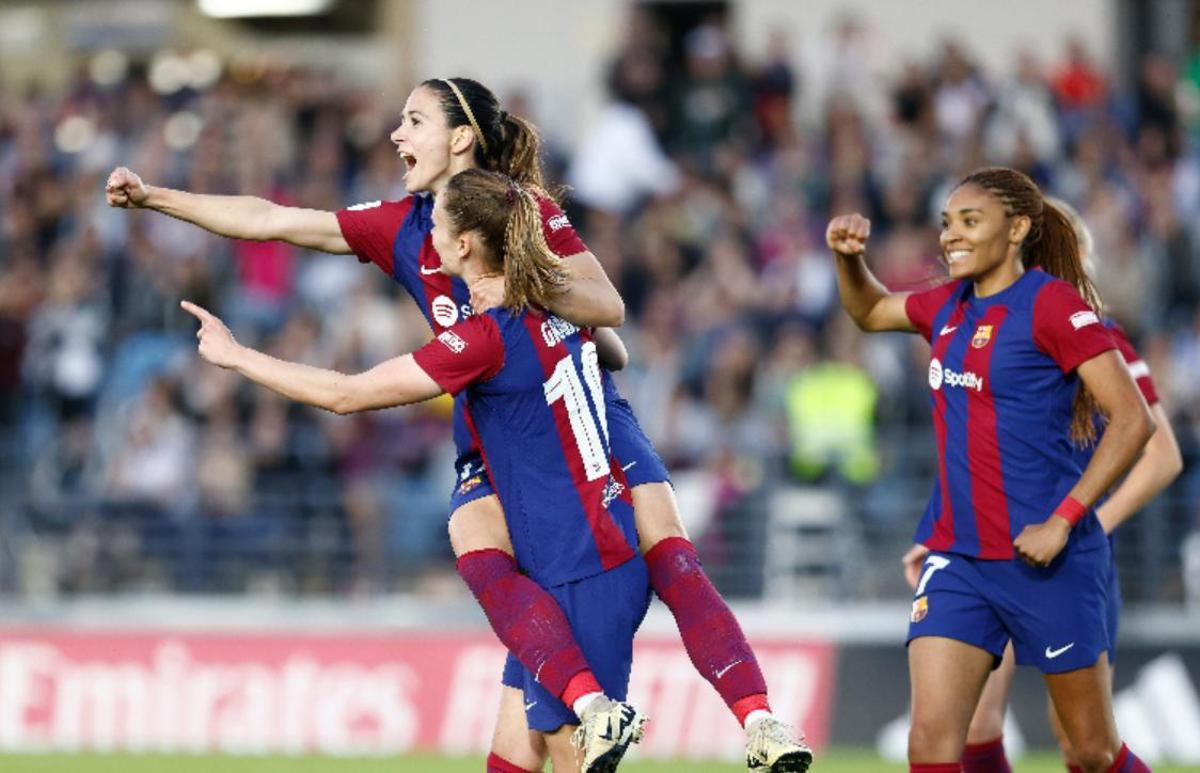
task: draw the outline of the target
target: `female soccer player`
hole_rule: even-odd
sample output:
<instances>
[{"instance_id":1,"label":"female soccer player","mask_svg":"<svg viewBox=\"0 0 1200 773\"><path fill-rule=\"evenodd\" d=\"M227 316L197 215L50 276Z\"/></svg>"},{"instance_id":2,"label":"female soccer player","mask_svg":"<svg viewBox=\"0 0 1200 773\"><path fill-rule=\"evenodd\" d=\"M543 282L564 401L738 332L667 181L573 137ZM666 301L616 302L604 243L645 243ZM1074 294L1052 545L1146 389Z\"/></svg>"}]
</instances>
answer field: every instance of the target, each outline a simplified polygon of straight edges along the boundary
<instances>
[{"instance_id":1,"label":"female soccer player","mask_svg":"<svg viewBox=\"0 0 1200 773\"><path fill-rule=\"evenodd\" d=\"M1111 552L1113 532L1173 481L1182 470L1182 456L1167 415L1160 402L1149 368L1136 352L1124 331L1115 321L1105 318L1104 323L1109 329L1130 373L1150 408L1157 427L1137 461L1120 485L1096 506L1095 512L1109 539ZM1006 648L1001 664L989 677L969 726L963 761L964 773L1009 773L1011 769L1005 754L1002 734L1009 693L1015 669L1012 645ZM1111 678L1115 665L1115 649L1121 604L1120 587L1113 555L1110 559L1106 618L1109 647L1107 651ZM1092 235L1078 213L1066 202L1055 199L1051 202L1066 215L1075 232L1083 264L1089 275L1093 273ZM915 545L904 557L905 576L915 590L922 566L929 551L924 545ZM1048 718L1060 745L1069 772L1080 771L1052 705L1048 709ZM1076 449L1080 468L1086 468L1095 447L1087 445Z\"/></svg>"},{"instance_id":2,"label":"female soccer player","mask_svg":"<svg viewBox=\"0 0 1200 773\"><path fill-rule=\"evenodd\" d=\"M931 528L918 533L918 541L930 549L915 590L908 645L913 698L909 746L910 771L933 773L960 771L968 725L987 677L1011 639L1017 662L1039 667L1080 767L1089 773L1149 770L1120 740L1113 718L1108 674L1105 614L1108 544L1092 506L1136 457L1154 429L1150 414L1096 311L1100 303L1083 269L1075 236L1065 215L1048 203L1028 176L1007 168L985 168L969 175L952 191L945 208L940 242L952 282L921 293L890 293L870 272L863 257L871 224L858 214L834 217L827 230L827 242L835 254L841 302L862 330L920 332L933 344L929 376L940 470L928 508ZM1091 461L1081 473L1071 443L1094 440L1093 412L1099 407L1109 418Z\"/></svg>"},{"instance_id":3,"label":"female soccer player","mask_svg":"<svg viewBox=\"0 0 1200 773\"><path fill-rule=\"evenodd\" d=\"M598 678L611 695L622 700L627 688L633 637L649 603L648 573L637 546L631 501L622 495L612 464L597 347L593 334L545 311L541 305L565 280L566 272L543 238L539 209L533 195L500 174L469 169L449 181L432 212L434 243L445 271L467 281L496 272L505 277L504 305L455 323L419 350L353 376L280 360L237 344L219 318L186 301L182 306L200 320L199 352L208 362L233 370L287 397L341 414L419 402L444 393L469 395L471 430L488 462L488 472L510 521L516 555L530 576L550 592L565 611ZM526 701L546 706L527 712L533 728L545 734L558 770L573 766L567 728L576 722L571 709L537 685L526 671L524 683ZM611 729L617 738L585 758L584 770L613 770L628 744L639 739L646 718L629 705L621 705Z\"/></svg>"},{"instance_id":4,"label":"female soccer player","mask_svg":"<svg viewBox=\"0 0 1200 773\"><path fill-rule=\"evenodd\" d=\"M306 248L356 256L375 264L407 289L437 335L469 313L471 291L487 295L490 278L480 276L472 286L443 272L429 237L433 200L457 172L474 167L499 171L526 185L542 188L537 133L530 123L502 111L493 93L472 79L427 80L410 93L392 139L406 166L404 181L410 195L398 202L370 202L334 213L282 206L254 197L210 196L148 186L126 168L117 168L108 178L106 192L110 205L154 209L227 237L256 240L281 240ZM651 586L673 613L686 649L697 671L714 686L748 734L747 763L752 771L803 770L812 753L771 715L764 681L755 656L731 611L708 579L680 521L667 472L607 373L602 373L613 455L619 460L635 507L640 548L649 567ZM494 630L513 656L506 668L506 685L519 660L555 695L577 698L571 679L582 670L582 659L562 616L554 612L552 599L495 552L513 553L503 514L467 430L460 401L455 413L458 485L452 496L449 530L458 570L486 612ZM594 256L585 247L561 211L547 196L538 197L547 241L569 269L573 278L546 299L549 311L579 326L618 325L623 319L623 304Z\"/></svg>"}]
</instances>

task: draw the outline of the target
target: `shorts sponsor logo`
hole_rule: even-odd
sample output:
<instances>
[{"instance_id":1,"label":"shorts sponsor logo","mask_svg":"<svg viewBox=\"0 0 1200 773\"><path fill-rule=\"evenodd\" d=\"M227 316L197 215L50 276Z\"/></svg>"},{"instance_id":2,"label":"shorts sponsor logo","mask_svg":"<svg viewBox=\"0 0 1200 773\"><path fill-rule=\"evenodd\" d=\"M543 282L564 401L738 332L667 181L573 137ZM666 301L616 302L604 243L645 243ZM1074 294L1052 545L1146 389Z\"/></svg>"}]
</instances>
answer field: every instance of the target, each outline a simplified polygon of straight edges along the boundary
<instances>
[{"instance_id":1,"label":"shorts sponsor logo","mask_svg":"<svg viewBox=\"0 0 1200 773\"><path fill-rule=\"evenodd\" d=\"M604 488L602 495L602 506L607 509L614 500L620 496L625 490L625 486L614 477L610 477Z\"/></svg>"},{"instance_id":2,"label":"shorts sponsor logo","mask_svg":"<svg viewBox=\"0 0 1200 773\"><path fill-rule=\"evenodd\" d=\"M993 325L980 325L975 332L971 342L971 347L979 349L984 348L991 340L993 329Z\"/></svg>"},{"instance_id":3,"label":"shorts sponsor logo","mask_svg":"<svg viewBox=\"0 0 1200 773\"><path fill-rule=\"evenodd\" d=\"M468 493L483 483L482 475L476 475L462 482L458 487L457 494L461 496Z\"/></svg>"},{"instance_id":4,"label":"shorts sponsor logo","mask_svg":"<svg viewBox=\"0 0 1200 773\"><path fill-rule=\"evenodd\" d=\"M919 623L927 617L929 609L928 600L928 596L921 596L914 600L912 604L912 608L910 618L911 623Z\"/></svg>"},{"instance_id":5,"label":"shorts sponsor logo","mask_svg":"<svg viewBox=\"0 0 1200 773\"><path fill-rule=\"evenodd\" d=\"M1078 330L1086 326L1093 324L1098 324L1099 320L1095 312L1088 310L1076 312L1070 316L1069 320L1075 330Z\"/></svg>"},{"instance_id":6,"label":"shorts sponsor logo","mask_svg":"<svg viewBox=\"0 0 1200 773\"><path fill-rule=\"evenodd\" d=\"M459 319L459 309L453 300L445 295L439 295L431 302L431 310L434 320L443 327L448 327L456 323Z\"/></svg>"},{"instance_id":7,"label":"shorts sponsor logo","mask_svg":"<svg viewBox=\"0 0 1200 773\"><path fill-rule=\"evenodd\" d=\"M442 343L455 354L459 354L463 352L467 346L466 341L452 331L446 330L437 336L437 340Z\"/></svg>"}]
</instances>

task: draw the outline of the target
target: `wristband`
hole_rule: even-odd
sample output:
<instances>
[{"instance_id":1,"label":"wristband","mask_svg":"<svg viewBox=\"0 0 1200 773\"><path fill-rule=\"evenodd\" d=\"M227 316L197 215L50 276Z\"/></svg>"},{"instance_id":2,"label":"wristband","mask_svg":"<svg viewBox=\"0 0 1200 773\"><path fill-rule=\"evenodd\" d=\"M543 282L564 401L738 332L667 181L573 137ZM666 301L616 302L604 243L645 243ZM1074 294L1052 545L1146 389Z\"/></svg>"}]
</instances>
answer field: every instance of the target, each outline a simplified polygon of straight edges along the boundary
<instances>
[{"instance_id":1,"label":"wristband","mask_svg":"<svg viewBox=\"0 0 1200 773\"><path fill-rule=\"evenodd\" d=\"M1077 524L1088 512L1088 508L1068 494L1055 509L1053 514L1057 515L1065 519L1073 526Z\"/></svg>"}]
</instances>

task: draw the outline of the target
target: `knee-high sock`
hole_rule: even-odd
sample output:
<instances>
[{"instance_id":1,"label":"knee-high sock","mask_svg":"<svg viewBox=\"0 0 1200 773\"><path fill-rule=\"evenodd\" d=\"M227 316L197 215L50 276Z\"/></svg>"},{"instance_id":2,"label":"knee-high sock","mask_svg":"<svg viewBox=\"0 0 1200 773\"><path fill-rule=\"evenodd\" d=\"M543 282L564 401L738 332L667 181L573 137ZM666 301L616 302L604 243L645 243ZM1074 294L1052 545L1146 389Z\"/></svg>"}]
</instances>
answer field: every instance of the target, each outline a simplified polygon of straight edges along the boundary
<instances>
[{"instance_id":1,"label":"knee-high sock","mask_svg":"<svg viewBox=\"0 0 1200 773\"><path fill-rule=\"evenodd\" d=\"M534 773L534 772L518 766L494 753L490 753L486 762L487 766L486 773Z\"/></svg>"},{"instance_id":2,"label":"knee-high sock","mask_svg":"<svg viewBox=\"0 0 1200 773\"><path fill-rule=\"evenodd\" d=\"M568 620L553 597L533 581L518 571L516 560L500 549L486 549L466 553L458 558L456 568L482 607L493 630L500 640L550 693L561 697L573 678L585 671L594 685L595 679L587 662L575 639Z\"/></svg>"},{"instance_id":3,"label":"knee-high sock","mask_svg":"<svg viewBox=\"0 0 1200 773\"><path fill-rule=\"evenodd\" d=\"M965 747L962 759L962 768L965 773L1012 773L1012 769L1007 760L1003 744L1003 738L999 737L991 741L978 744L969 744Z\"/></svg>"},{"instance_id":4,"label":"knee-high sock","mask_svg":"<svg viewBox=\"0 0 1200 773\"><path fill-rule=\"evenodd\" d=\"M694 546L686 539L671 536L658 542L646 555L651 586L673 614L685 648L695 668L716 690L742 723L750 711L767 708L766 685L756 658L735 617L704 572Z\"/></svg>"},{"instance_id":5,"label":"knee-high sock","mask_svg":"<svg viewBox=\"0 0 1200 773\"><path fill-rule=\"evenodd\" d=\"M1123 743L1122 746L1113 764L1109 769L1109 773L1151 773L1151 769L1142 761Z\"/></svg>"},{"instance_id":6,"label":"knee-high sock","mask_svg":"<svg viewBox=\"0 0 1200 773\"><path fill-rule=\"evenodd\" d=\"M961 763L909 763L909 769L910 773L960 773L962 769Z\"/></svg>"}]
</instances>

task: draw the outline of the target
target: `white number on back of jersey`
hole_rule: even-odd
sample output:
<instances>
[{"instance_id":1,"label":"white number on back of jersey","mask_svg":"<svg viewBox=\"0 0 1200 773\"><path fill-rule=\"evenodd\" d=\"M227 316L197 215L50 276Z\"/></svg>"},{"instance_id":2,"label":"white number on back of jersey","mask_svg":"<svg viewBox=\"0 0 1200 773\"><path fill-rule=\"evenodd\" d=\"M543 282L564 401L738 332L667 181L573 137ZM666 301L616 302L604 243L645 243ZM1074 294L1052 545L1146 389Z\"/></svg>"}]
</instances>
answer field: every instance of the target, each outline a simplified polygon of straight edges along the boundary
<instances>
[{"instance_id":1,"label":"white number on back of jersey","mask_svg":"<svg viewBox=\"0 0 1200 773\"><path fill-rule=\"evenodd\" d=\"M607 476L610 472L610 464L607 452L607 430L606 413L596 348L594 341L582 344L581 359L583 374L582 382L571 355L566 356L558 362L552 375L543 383L547 404L552 406L557 400L563 400L574 438L582 460L588 482ZM584 382L599 415L599 427L588 405Z\"/></svg>"}]
</instances>

